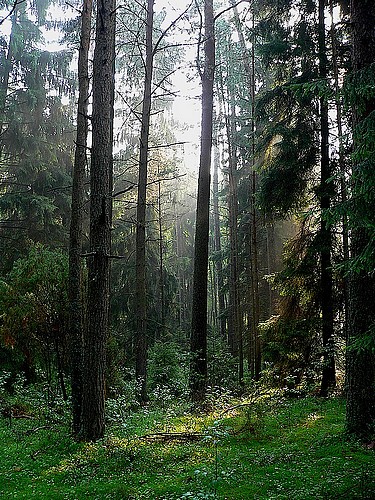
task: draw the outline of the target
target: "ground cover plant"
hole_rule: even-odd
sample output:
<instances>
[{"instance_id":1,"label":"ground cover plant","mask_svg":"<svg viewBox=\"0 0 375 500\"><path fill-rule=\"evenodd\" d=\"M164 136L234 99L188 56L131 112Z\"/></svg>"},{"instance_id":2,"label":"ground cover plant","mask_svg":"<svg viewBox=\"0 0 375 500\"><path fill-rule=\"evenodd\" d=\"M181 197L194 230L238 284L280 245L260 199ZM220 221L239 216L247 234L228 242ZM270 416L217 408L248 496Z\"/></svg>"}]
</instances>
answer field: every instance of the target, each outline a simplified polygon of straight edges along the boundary
<instances>
[{"instance_id":1,"label":"ground cover plant","mask_svg":"<svg viewBox=\"0 0 375 500\"><path fill-rule=\"evenodd\" d=\"M18 499L55 499L78 500L83 498L98 499L264 499L375 499L375 461L372 446L346 440L344 434L344 400L340 397L328 399L308 398L287 398L280 392L254 392L239 400L228 396L212 397L208 408L192 411L186 403L175 401L162 406L156 404L130 409L122 402L110 401L108 405L108 431L105 438L95 443L77 443L71 437L68 408L56 399L54 407L43 404L43 393L29 390L1 401L2 417L0 421L0 498Z\"/></svg>"}]
</instances>

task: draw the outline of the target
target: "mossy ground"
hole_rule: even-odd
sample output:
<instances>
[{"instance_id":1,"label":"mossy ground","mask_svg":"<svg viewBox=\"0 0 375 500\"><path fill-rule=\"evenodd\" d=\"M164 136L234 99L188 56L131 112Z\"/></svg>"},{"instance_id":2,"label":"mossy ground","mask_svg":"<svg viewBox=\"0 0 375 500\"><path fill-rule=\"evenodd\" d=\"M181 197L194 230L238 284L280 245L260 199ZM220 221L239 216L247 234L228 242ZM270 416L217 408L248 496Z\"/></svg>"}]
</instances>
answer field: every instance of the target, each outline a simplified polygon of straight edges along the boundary
<instances>
[{"instance_id":1,"label":"mossy ground","mask_svg":"<svg viewBox=\"0 0 375 500\"><path fill-rule=\"evenodd\" d=\"M375 499L375 462L374 451L359 443L348 442L344 439L343 426L345 402L339 398L324 400L312 398L297 400L289 400L274 396L267 396L260 399L229 401L204 414L193 414L178 408L166 410L144 408L119 421L114 419L107 429L107 437L96 444L78 443L71 438L66 420L34 416L29 419L16 419L0 418L0 499L64 499L68 500L95 499L240 499L286 499L290 500L343 499ZM187 441L141 438L147 433L162 432L202 433L200 441Z\"/></svg>"}]
</instances>

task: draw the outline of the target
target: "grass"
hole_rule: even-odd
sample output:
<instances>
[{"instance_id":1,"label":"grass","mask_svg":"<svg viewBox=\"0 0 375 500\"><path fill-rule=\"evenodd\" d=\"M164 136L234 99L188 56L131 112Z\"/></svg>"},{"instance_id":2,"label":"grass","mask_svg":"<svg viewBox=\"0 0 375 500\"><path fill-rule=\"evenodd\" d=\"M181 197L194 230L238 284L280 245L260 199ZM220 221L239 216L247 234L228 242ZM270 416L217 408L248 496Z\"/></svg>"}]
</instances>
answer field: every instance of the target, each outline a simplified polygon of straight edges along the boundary
<instances>
[{"instance_id":1,"label":"grass","mask_svg":"<svg viewBox=\"0 0 375 500\"><path fill-rule=\"evenodd\" d=\"M52 413L47 417L41 414L31 419L13 419L11 426L8 418L0 419L0 499L39 499L80 500L84 498L95 499L229 499L328 500L375 499L375 469L374 452L357 443L345 441L343 434L344 401L339 398L325 400L310 398L298 400L287 400L274 395L255 400L231 401L225 407L218 404L215 411L202 415L195 415L183 410L142 409L121 419L111 418L106 439L94 444L75 443L71 438L65 417L57 418ZM154 432L202 432L202 438L198 441L186 442L157 440L139 437Z\"/></svg>"}]
</instances>

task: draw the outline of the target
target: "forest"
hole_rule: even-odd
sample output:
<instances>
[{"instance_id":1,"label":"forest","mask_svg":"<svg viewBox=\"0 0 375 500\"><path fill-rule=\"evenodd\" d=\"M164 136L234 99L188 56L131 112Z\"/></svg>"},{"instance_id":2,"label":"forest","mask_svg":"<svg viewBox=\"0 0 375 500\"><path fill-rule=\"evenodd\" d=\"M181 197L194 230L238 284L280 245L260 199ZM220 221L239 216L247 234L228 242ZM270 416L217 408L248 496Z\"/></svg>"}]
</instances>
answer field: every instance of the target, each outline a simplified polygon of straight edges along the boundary
<instances>
[{"instance_id":1,"label":"forest","mask_svg":"<svg viewBox=\"0 0 375 500\"><path fill-rule=\"evenodd\" d=\"M0 497L22 499L293 499L375 499L375 1L369 0L129 0L122 3L115 0L0 0L0 443Z\"/></svg>"}]
</instances>

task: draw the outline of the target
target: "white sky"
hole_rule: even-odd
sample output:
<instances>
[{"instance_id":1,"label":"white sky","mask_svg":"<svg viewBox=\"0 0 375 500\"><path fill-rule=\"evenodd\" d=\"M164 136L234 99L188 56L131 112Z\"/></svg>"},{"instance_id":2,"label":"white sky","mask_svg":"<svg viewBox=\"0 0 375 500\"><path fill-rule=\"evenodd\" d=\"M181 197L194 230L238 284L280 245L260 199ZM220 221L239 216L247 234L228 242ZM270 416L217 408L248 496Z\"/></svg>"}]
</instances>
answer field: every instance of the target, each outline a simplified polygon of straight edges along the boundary
<instances>
[{"instance_id":1,"label":"white sky","mask_svg":"<svg viewBox=\"0 0 375 500\"><path fill-rule=\"evenodd\" d=\"M200 116L201 112L200 103L200 86L197 73L194 69L190 68L189 74L190 80L187 76L186 69L178 70L173 76L173 91L177 91L177 96L173 102L172 111L174 120L182 126L175 129L176 141L188 143L184 146L184 162L187 169L197 170L198 166L198 151L200 132ZM155 0L155 11L158 12L165 10L166 16L163 26L165 28L183 12L184 12L191 2L190 0ZM60 34L58 31L41 29L46 43L45 47L51 51L56 51L61 50L62 46L59 42ZM77 14L69 6L65 5L64 8L55 5L50 11L48 18L50 20L63 19ZM196 54L196 45L186 46L186 64L188 65L195 60ZM10 35L10 21L9 19L0 25L0 34ZM186 39L186 35L178 35L175 29L174 36L179 43L190 43L195 41ZM0 19L7 13L0 13ZM196 77L191 80L192 75Z\"/></svg>"}]
</instances>

